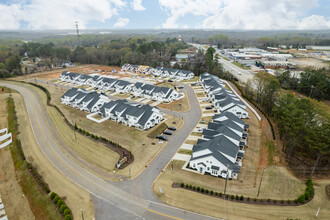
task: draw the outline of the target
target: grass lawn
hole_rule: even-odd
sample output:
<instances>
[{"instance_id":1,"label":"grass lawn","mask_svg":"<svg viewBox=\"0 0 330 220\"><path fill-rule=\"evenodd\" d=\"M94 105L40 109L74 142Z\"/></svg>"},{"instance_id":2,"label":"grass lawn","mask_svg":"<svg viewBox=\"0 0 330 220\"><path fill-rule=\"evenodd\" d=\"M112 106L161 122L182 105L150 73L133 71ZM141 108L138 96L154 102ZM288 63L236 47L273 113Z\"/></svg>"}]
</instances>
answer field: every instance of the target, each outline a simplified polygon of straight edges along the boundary
<instances>
[{"instance_id":1,"label":"grass lawn","mask_svg":"<svg viewBox=\"0 0 330 220\"><path fill-rule=\"evenodd\" d=\"M200 97L206 97L206 94L203 92L199 92L195 94L197 95L195 96Z\"/></svg>"},{"instance_id":2,"label":"grass lawn","mask_svg":"<svg viewBox=\"0 0 330 220\"><path fill-rule=\"evenodd\" d=\"M170 103L161 103L156 107L163 108L178 112L184 112L189 110L190 108L190 106L188 98L186 92L183 93L185 93L185 97L178 100L174 101Z\"/></svg>"},{"instance_id":3,"label":"grass lawn","mask_svg":"<svg viewBox=\"0 0 330 220\"><path fill-rule=\"evenodd\" d=\"M191 135L202 137L202 133L196 132L192 132Z\"/></svg>"},{"instance_id":4,"label":"grass lawn","mask_svg":"<svg viewBox=\"0 0 330 220\"><path fill-rule=\"evenodd\" d=\"M194 145L197 143L197 140L187 140L183 143Z\"/></svg>"},{"instance_id":5,"label":"grass lawn","mask_svg":"<svg viewBox=\"0 0 330 220\"><path fill-rule=\"evenodd\" d=\"M65 123L61 116L56 111L54 108L47 108L55 124L57 129L65 141L75 153L89 163L96 166L106 172L111 172L115 170L118 175L129 176L129 168L131 168L131 176L134 177L140 173L145 168L145 164L149 163L159 151L166 143L159 144L157 140L146 137L150 132L157 128L160 124L146 131L143 131L108 120L99 124L92 121L86 118L87 113L62 104L60 104L60 98L66 90L55 87L51 85L43 85L48 89L52 97L52 104L57 105L69 121L77 124L81 128L92 133L106 138L120 144L134 155L134 162L123 169L118 170L113 168L119 157L118 154L99 144L77 133L77 141L74 140L74 133ZM183 121L177 118L171 116L165 115L165 123L169 126L174 126L178 128L182 127ZM40 94L45 98L45 96L40 90Z\"/></svg>"},{"instance_id":6,"label":"grass lawn","mask_svg":"<svg viewBox=\"0 0 330 220\"><path fill-rule=\"evenodd\" d=\"M208 116L206 117L202 117L200 121L200 124L207 124L212 121L212 116ZM204 123L202 123L202 120L204 120Z\"/></svg>"},{"instance_id":7,"label":"grass lawn","mask_svg":"<svg viewBox=\"0 0 330 220\"><path fill-rule=\"evenodd\" d=\"M316 184L315 188L316 194L313 200L306 205L295 207L265 206L236 203L215 198L178 188L172 188L171 185L174 181L196 186L200 186L218 192L223 192L225 181L226 180L209 176L205 176L181 170L181 166L185 163L181 161L174 161L174 170L168 169L162 174L155 183L153 188L156 195L161 200L169 205L185 209L199 213L225 219L285 219L289 218L310 219L314 219L318 208L321 207L321 211L318 219L327 219L330 214L330 210L328 206L329 201L325 194L325 185L330 183L329 180ZM259 198L291 199L295 199L300 194L304 191L305 185L299 180L295 178L283 167L272 167L265 171ZM246 197L255 198L257 193L257 187L253 187L247 180L239 179L240 180L228 181L227 188L227 194L242 195ZM163 193L160 194L159 187L162 189Z\"/></svg>"},{"instance_id":8,"label":"grass lawn","mask_svg":"<svg viewBox=\"0 0 330 220\"><path fill-rule=\"evenodd\" d=\"M173 89L175 89L175 84L170 82L161 82L163 83L155 84L155 85L159 87L165 87Z\"/></svg>"},{"instance_id":9,"label":"grass lawn","mask_svg":"<svg viewBox=\"0 0 330 220\"><path fill-rule=\"evenodd\" d=\"M232 62L235 66L239 67L239 68L248 70L249 68L248 67L237 62Z\"/></svg>"},{"instance_id":10,"label":"grass lawn","mask_svg":"<svg viewBox=\"0 0 330 220\"><path fill-rule=\"evenodd\" d=\"M122 98L127 98L131 96L132 95L128 93L125 93L121 94L115 94L114 96Z\"/></svg>"},{"instance_id":11,"label":"grass lawn","mask_svg":"<svg viewBox=\"0 0 330 220\"><path fill-rule=\"evenodd\" d=\"M183 149L179 149L178 153L190 155L192 155L192 150Z\"/></svg>"},{"instance_id":12,"label":"grass lawn","mask_svg":"<svg viewBox=\"0 0 330 220\"><path fill-rule=\"evenodd\" d=\"M180 82L192 82L190 83L197 82L199 80L199 76L196 76L191 79L187 80L183 80Z\"/></svg>"}]
</instances>

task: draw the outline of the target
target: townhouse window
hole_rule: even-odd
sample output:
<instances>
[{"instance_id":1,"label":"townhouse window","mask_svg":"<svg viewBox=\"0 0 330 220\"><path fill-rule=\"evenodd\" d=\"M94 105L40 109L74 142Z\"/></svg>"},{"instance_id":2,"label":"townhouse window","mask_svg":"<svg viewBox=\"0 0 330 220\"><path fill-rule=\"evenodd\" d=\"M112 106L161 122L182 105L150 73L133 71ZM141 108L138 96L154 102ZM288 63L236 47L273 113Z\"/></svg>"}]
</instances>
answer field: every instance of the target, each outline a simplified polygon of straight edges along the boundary
<instances>
[{"instance_id":1,"label":"townhouse window","mask_svg":"<svg viewBox=\"0 0 330 220\"><path fill-rule=\"evenodd\" d=\"M207 168L208 172L210 169L208 166Z\"/></svg>"}]
</instances>

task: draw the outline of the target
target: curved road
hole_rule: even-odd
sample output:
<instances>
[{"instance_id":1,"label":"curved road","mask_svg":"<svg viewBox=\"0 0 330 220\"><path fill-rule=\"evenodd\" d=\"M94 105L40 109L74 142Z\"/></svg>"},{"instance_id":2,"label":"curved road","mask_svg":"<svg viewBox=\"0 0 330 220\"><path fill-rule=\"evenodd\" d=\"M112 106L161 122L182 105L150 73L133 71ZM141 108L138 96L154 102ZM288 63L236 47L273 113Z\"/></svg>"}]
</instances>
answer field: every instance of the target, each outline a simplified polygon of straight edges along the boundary
<instances>
[{"instance_id":1,"label":"curved road","mask_svg":"<svg viewBox=\"0 0 330 220\"><path fill-rule=\"evenodd\" d=\"M193 91L189 86L185 86L189 99L191 107L190 111L180 114L184 121L184 125L174 136L169 139L168 143L145 170L139 176L133 180L118 183L105 181L89 172L77 164L64 153L55 140L54 135L49 128L48 123L52 123L48 118L47 112L42 107L43 103L37 93L24 84L5 81L0 81L0 86L5 86L18 91L23 97L28 114L33 133L37 143L42 151L51 163L62 173L78 185L90 193L97 201L93 204L100 207L96 215L97 219L214 219L212 218L166 205L159 201L157 197L153 194L152 188L153 182L160 172L170 160L200 119L201 111L198 103Z\"/></svg>"}]
</instances>

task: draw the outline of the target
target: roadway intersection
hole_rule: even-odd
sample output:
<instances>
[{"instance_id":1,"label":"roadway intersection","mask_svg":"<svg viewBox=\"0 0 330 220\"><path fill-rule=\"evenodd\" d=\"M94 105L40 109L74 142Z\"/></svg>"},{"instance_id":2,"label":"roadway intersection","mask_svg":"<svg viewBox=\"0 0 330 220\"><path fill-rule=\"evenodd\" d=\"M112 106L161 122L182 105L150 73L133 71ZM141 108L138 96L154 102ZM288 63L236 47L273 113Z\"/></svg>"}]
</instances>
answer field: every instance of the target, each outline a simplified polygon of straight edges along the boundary
<instances>
[{"instance_id":1,"label":"roadway intersection","mask_svg":"<svg viewBox=\"0 0 330 220\"><path fill-rule=\"evenodd\" d=\"M0 86L5 86L13 89L19 92L23 97L28 114L34 137L40 148L49 161L64 175L79 186L89 192L92 196L95 207L96 219L214 219L214 218L206 216L169 206L162 203L153 193L152 186L154 181L170 160L199 121L201 114L201 110L193 90L188 85L183 88L187 93L191 108L188 112L180 113L175 113L185 121L183 127L170 138L167 144L163 149L140 175L134 179L122 182L112 182L106 181L92 174L77 164L62 151L55 137L54 130L50 129L52 123L48 115L38 94L31 88L22 83L18 83L6 81L0 81Z\"/></svg>"}]
</instances>

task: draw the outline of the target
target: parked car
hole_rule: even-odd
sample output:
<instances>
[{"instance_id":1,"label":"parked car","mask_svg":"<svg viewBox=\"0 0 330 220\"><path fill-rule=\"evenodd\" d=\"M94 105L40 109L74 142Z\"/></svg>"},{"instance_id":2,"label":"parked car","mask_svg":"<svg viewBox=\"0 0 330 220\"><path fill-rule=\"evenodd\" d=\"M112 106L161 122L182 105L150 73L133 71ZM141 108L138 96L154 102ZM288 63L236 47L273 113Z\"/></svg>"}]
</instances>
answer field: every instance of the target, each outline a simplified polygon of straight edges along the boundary
<instances>
[{"instance_id":1,"label":"parked car","mask_svg":"<svg viewBox=\"0 0 330 220\"><path fill-rule=\"evenodd\" d=\"M176 128L174 127L168 127L169 130L176 131Z\"/></svg>"},{"instance_id":2,"label":"parked car","mask_svg":"<svg viewBox=\"0 0 330 220\"><path fill-rule=\"evenodd\" d=\"M129 97L132 99L135 98L134 94L133 96Z\"/></svg>"},{"instance_id":3,"label":"parked car","mask_svg":"<svg viewBox=\"0 0 330 220\"><path fill-rule=\"evenodd\" d=\"M173 82L173 80L169 79L168 82Z\"/></svg>"},{"instance_id":4,"label":"parked car","mask_svg":"<svg viewBox=\"0 0 330 220\"><path fill-rule=\"evenodd\" d=\"M163 134L170 135L172 135L172 132L166 130L166 131L163 132Z\"/></svg>"},{"instance_id":5,"label":"parked car","mask_svg":"<svg viewBox=\"0 0 330 220\"><path fill-rule=\"evenodd\" d=\"M181 85L176 88L180 89L183 89L185 87Z\"/></svg>"},{"instance_id":6,"label":"parked car","mask_svg":"<svg viewBox=\"0 0 330 220\"><path fill-rule=\"evenodd\" d=\"M161 140L168 141L167 137L162 135L157 135L157 138Z\"/></svg>"},{"instance_id":7,"label":"parked car","mask_svg":"<svg viewBox=\"0 0 330 220\"><path fill-rule=\"evenodd\" d=\"M204 109L209 110L213 109L211 108L213 107L208 106Z\"/></svg>"}]
</instances>

